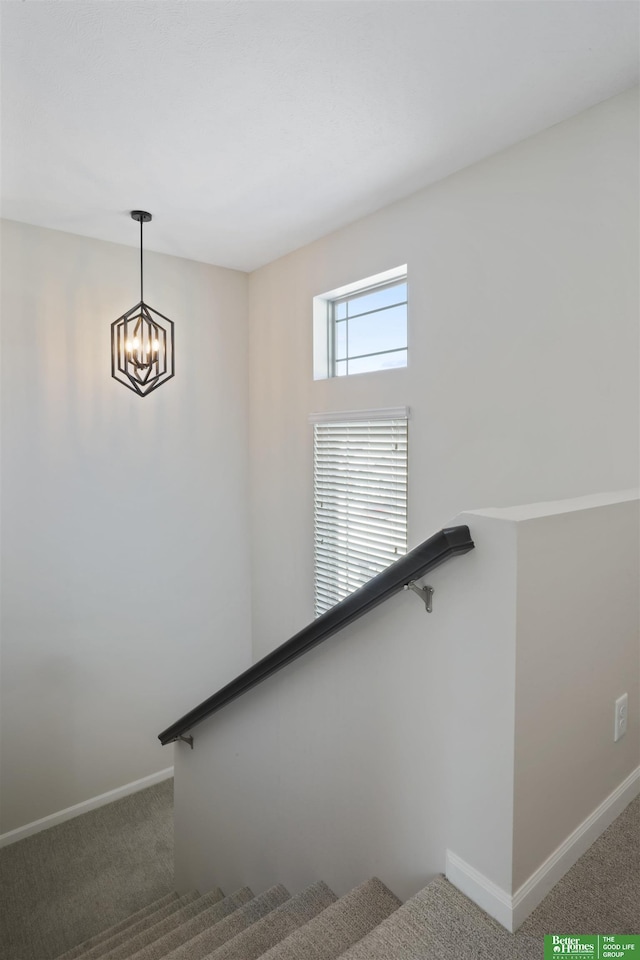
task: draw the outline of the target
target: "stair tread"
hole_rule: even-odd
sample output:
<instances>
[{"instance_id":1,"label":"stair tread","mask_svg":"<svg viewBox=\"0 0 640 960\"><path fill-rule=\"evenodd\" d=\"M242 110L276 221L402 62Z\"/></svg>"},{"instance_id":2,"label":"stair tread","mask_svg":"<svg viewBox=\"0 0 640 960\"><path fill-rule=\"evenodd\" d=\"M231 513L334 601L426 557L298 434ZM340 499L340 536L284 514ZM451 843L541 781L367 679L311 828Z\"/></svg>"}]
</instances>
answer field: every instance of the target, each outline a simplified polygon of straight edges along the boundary
<instances>
[{"instance_id":1,"label":"stair tread","mask_svg":"<svg viewBox=\"0 0 640 960\"><path fill-rule=\"evenodd\" d=\"M256 960L268 949L278 943L294 931L308 922L337 900L336 896L323 881L315 883L291 898L208 955L208 960Z\"/></svg>"},{"instance_id":2,"label":"stair tread","mask_svg":"<svg viewBox=\"0 0 640 960\"><path fill-rule=\"evenodd\" d=\"M103 955L121 943L125 942L129 936L134 936L142 930L153 925L165 917L170 915L189 903L199 899L200 895L197 891L191 891L186 894L177 897L159 909L138 920L133 924L111 935L100 940L100 942L84 950L80 954L76 954L76 960L92 960ZM69 960L68 954L62 954L56 960Z\"/></svg>"},{"instance_id":3,"label":"stair tread","mask_svg":"<svg viewBox=\"0 0 640 960\"><path fill-rule=\"evenodd\" d=\"M542 938L511 934L452 885L441 875L404 904L375 876L338 899L328 886L320 880L292 898L280 883L255 898L247 886L226 898L218 887L202 896L195 890L184 895L169 894L145 906L117 924L61 955L57 960L301 960L432 960L436 956L447 956L447 960L539 960Z\"/></svg>"},{"instance_id":4,"label":"stair tread","mask_svg":"<svg viewBox=\"0 0 640 960\"><path fill-rule=\"evenodd\" d=\"M224 900L224 895L219 888L215 888L196 900L186 905L149 927L142 930L135 935L130 935L126 940L104 954L100 954L103 960L124 960L140 950L216 904Z\"/></svg>"},{"instance_id":5,"label":"stair tread","mask_svg":"<svg viewBox=\"0 0 640 960\"><path fill-rule=\"evenodd\" d=\"M178 893L170 892L131 914L121 921L112 925L99 933L85 940L80 944L61 955L57 960L74 960L90 948L142 920L161 909L170 903L178 899Z\"/></svg>"},{"instance_id":6,"label":"stair tread","mask_svg":"<svg viewBox=\"0 0 640 960\"><path fill-rule=\"evenodd\" d=\"M447 960L539 960L541 949L540 941L511 934L485 913L443 877L438 877L384 920L368 934L341 955L340 960L387 960L392 957L396 960L421 960L446 955Z\"/></svg>"},{"instance_id":7,"label":"stair tread","mask_svg":"<svg viewBox=\"0 0 640 960\"><path fill-rule=\"evenodd\" d=\"M250 887L244 887L188 920L175 929L168 932L148 945L131 955L130 960L159 960L201 932L210 928L248 902L254 897Z\"/></svg>"},{"instance_id":8,"label":"stair tread","mask_svg":"<svg viewBox=\"0 0 640 960\"><path fill-rule=\"evenodd\" d=\"M317 916L262 955L261 960L333 960L367 934L400 906L401 902L378 878L372 878L354 889L328 907Z\"/></svg>"},{"instance_id":9,"label":"stair tread","mask_svg":"<svg viewBox=\"0 0 640 960\"><path fill-rule=\"evenodd\" d=\"M166 960L199 960L206 957L219 947L289 899L290 895L284 886L278 884L253 899L220 921L213 927L203 931L166 955Z\"/></svg>"}]
</instances>

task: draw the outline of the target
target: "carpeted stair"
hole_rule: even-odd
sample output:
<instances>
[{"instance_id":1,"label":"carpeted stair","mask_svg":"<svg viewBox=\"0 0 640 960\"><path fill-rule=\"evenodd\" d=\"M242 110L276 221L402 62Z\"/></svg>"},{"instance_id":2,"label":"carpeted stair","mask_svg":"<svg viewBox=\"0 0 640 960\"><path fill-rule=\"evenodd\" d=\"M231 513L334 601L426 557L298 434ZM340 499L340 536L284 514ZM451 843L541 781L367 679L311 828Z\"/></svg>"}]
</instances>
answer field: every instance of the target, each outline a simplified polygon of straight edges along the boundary
<instances>
[{"instance_id":1,"label":"carpeted stair","mask_svg":"<svg viewBox=\"0 0 640 960\"><path fill-rule=\"evenodd\" d=\"M170 893L135 912L119 923L115 924L104 931L61 955L60 960L73 960L110 936L123 930L132 928L138 922L162 910L162 908L180 899L177 893Z\"/></svg>"},{"instance_id":2,"label":"carpeted stair","mask_svg":"<svg viewBox=\"0 0 640 960\"><path fill-rule=\"evenodd\" d=\"M402 905L379 880L371 880L338 899L325 883L316 883L293 896L280 884L256 895L246 886L227 897L215 890L202 897L195 891L181 897L171 892L172 854L170 839L172 798L166 782L62 824L0 850L0 960L211 960L464 960L542 960L544 934L609 932L622 935L640 933L640 797L636 798L566 874L513 935L509 933L440 876Z\"/></svg>"},{"instance_id":3,"label":"carpeted stair","mask_svg":"<svg viewBox=\"0 0 640 960\"><path fill-rule=\"evenodd\" d=\"M209 957L214 951L244 931L290 899L288 891L281 885L276 885L250 901L222 921L183 942L181 946L166 955L173 960L199 960L199 958Z\"/></svg>"},{"instance_id":4,"label":"carpeted stair","mask_svg":"<svg viewBox=\"0 0 640 960\"><path fill-rule=\"evenodd\" d=\"M542 960L543 938L510 933L461 893L443 877L439 877L404 904L393 914L341 956L341 960L419 960L423 958L445 958L449 960Z\"/></svg>"},{"instance_id":5,"label":"carpeted stair","mask_svg":"<svg viewBox=\"0 0 640 960\"><path fill-rule=\"evenodd\" d=\"M146 943L134 954L129 953L138 960L156 960L165 956L202 933L218 925L219 921L228 917L232 914L239 915L239 908L254 900L254 896L249 887L244 887L233 894L211 907L200 912L190 920L182 924L177 928L156 938L154 928L149 929Z\"/></svg>"},{"instance_id":6,"label":"carpeted stair","mask_svg":"<svg viewBox=\"0 0 640 960\"><path fill-rule=\"evenodd\" d=\"M88 960L104 956L108 951L134 937L141 931L164 920L184 907L198 900L200 895L194 891L171 900L152 912L147 912L141 919L136 919L130 924L124 923L108 929L79 948L67 952L61 955L59 960L69 960L80 957L84 960Z\"/></svg>"},{"instance_id":7,"label":"carpeted stair","mask_svg":"<svg viewBox=\"0 0 640 960\"><path fill-rule=\"evenodd\" d=\"M227 898L216 896L222 892L216 889L213 893L202 897L188 907L155 924L146 928L113 950L110 946L106 953L101 954L101 960L123 960L133 956L162 957L203 930L208 929L236 911L253 898L253 894L246 886ZM157 944L161 944L161 953L154 949Z\"/></svg>"},{"instance_id":8,"label":"carpeted stair","mask_svg":"<svg viewBox=\"0 0 640 960\"><path fill-rule=\"evenodd\" d=\"M541 937L512 935L473 904L441 876L404 904L379 880L374 877L338 899L325 883L318 882L292 897L280 884L255 897L246 887L227 897L217 888L201 897L195 893L158 900L123 922L62 955L59 960L261 960L428 960L541 960Z\"/></svg>"},{"instance_id":9,"label":"carpeted stair","mask_svg":"<svg viewBox=\"0 0 640 960\"><path fill-rule=\"evenodd\" d=\"M220 888L216 888L200 898L197 894L190 894L190 901L160 920L155 914L148 917L133 928L115 934L90 949L81 955L84 960L102 960L107 957L111 960L122 960L141 949L152 940L174 930L200 913L223 900L224 896Z\"/></svg>"}]
</instances>

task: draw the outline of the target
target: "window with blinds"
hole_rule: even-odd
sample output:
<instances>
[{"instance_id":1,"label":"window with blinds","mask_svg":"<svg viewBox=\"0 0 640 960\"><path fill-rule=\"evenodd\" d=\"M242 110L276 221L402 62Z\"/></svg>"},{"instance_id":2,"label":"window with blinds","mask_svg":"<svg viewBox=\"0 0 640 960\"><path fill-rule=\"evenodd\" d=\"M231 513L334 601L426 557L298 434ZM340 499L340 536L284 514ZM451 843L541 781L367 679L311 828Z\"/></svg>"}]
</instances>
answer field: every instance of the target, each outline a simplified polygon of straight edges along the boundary
<instances>
[{"instance_id":1,"label":"window with blinds","mask_svg":"<svg viewBox=\"0 0 640 960\"><path fill-rule=\"evenodd\" d=\"M408 422L406 418L314 423L315 598L315 615L318 616L387 567L407 551L407 474Z\"/></svg>"}]
</instances>

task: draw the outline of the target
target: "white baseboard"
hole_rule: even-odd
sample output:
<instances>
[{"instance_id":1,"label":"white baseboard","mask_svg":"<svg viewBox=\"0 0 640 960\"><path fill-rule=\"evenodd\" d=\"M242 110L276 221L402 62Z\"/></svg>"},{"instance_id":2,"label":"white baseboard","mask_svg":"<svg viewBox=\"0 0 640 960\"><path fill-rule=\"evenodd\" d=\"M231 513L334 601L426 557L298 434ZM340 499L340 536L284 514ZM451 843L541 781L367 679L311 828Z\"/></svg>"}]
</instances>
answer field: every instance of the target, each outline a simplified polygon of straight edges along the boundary
<instances>
[{"instance_id":1,"label":"white baseboard","mask_svg":"<svg viewBox=\"0 0 640 960\"><path fill-rule=\"evenodd\" d=\"M446 857L446 876L450 882L511 932L515 931L532 912L556 884L640 792L640 767L638 767L596 808L543 863L512 896L448 849Z\"/></svg>"},{"instance_id":2,"label":"white baseboard","mask_svg":"<svg viewBox=\"0 0 640 960\"><path fill-rule=\"evenodd\" d=\"M513 914L512 899L509 894L451 851L446 850L446 877L455 887L510 931L512 930Z\"/></svg>"},{"instance_id":3,"label":"white baseboard","mask_svg":"<svg viewBox=\"0 0 640 960\"><path fill-rule=\"evenodd\" d=\"M590 847L640 792L640 765L586 818L528 879L513 895L514 929L518 927L543 899L551 889Z\"/></svg>"},{"instance_id":4,"label":"white baseboard","mask_svg":"<svg viewBox=\"0 0 640 960\"><path fill-rule=\"evenodd\" d=\"M0 849L11 844L44 830L156 784L172 777L175 769L170 767L163 770L92 798L0 835Z\"/></svg>"}]
</instances>

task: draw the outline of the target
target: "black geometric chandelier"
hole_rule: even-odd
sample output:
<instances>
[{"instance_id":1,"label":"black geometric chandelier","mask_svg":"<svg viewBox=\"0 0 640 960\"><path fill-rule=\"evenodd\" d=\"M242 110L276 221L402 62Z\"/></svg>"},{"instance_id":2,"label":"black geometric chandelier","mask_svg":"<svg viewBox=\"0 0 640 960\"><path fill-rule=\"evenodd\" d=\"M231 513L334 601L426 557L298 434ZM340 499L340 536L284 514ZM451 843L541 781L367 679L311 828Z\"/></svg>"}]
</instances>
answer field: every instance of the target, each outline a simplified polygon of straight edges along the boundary
<instances>
[{"instance_id":1,"label":"black geometric chandelier","mask_svg":"<svg viewBox=\"0 0 640 960\"><path fill-rule=\"evenodd\" d=\"M143 223L152 221L152 215L146 211L133 210L130 217L140 223L140 302L133 307L111 324L111 376L143 398L175 375L174 352L174 323L166 317L143 302Z\"/></svg>"}]
</instances>

